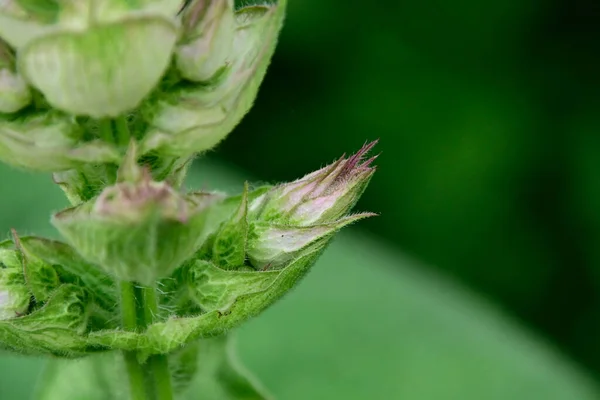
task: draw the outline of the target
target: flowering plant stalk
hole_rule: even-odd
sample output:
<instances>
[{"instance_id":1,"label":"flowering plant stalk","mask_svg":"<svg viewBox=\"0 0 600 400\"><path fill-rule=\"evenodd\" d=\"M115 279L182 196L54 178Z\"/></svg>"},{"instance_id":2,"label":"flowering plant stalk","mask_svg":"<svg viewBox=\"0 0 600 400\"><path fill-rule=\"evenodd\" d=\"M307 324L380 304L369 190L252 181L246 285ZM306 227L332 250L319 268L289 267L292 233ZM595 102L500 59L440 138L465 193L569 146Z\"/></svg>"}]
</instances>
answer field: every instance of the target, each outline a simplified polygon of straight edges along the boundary
<instances>
[{"instance_id":1,"label":"flowering plant stalk","mask_svg":"<svg viewBox=\"0 0 600 400\"><path fill-rule=\"evenodd\" d=\"M231 0L7 0L0 2L0 160L16 167L51 173L72 205L51 217L64 242L12 233L12 239L0 243L0 347L11 351L54 358L37 391L37 399L264 399L270 396L236 364L227 340L228 331L259 313L291 289L303 277L338 230L371 214L348 214L374 174L373 159L364 157L374 144L289 184L253 187L247 183L240 194L183 190L182 184L193 158L220 143L250 108L267 69L283 20L286 1L238 6Z\"/></svg>"}]
</instances>

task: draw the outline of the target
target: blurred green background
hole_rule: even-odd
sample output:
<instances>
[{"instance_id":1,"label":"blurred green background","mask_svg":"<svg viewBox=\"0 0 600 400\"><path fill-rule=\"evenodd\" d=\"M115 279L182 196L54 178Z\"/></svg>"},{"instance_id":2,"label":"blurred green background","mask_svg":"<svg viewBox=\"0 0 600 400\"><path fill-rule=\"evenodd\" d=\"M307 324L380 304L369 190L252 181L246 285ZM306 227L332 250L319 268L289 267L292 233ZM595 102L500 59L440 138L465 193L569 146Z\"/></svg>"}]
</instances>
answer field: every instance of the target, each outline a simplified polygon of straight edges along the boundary
<instances>
[{"instance_id":1,"label":"blurred green background","mask_svg":"<svg viewBox=\"0 0 600 400\"><path fill-rule=\"evenodd\" d=\"M373 139L380 138L380 168L358 208L382 213L380 217L359 225L443 273L454 277L510 312L526 326L555 343L595 374L600 374L600 118L600 3L596 0L394 1L292 0L279 47L255 107L234 134L218 148L217 155L269 182L294 179Z\"/></svg>"},{"instance_id":2,"label":"blurred green background","mask_svg":"<svg viewBox=\"0 0 600 400\"><path fill-rule=\"evenodd\" d=\"M194 185L203 187L215 181L224 189L237 188L240 177L272 182L294 179L360 147L367 140L379 139L380 167L358 208L381 213L381 217L360 223L336 243L298 290L240 331L239 343L245 361L280 399L569 399L600 398L595 388L600 372L600 6L598 0L400 1L351 2L339 0L290 0L288 16L277 52L253 110L231 136L210 155L211 163L196 165ZM1 169L0 231L16 226L26 233L53 234L47 223L48 211L64 206L59 192L45 177ZM37 360L0 357L0 399L25 398L41 365Z\"/></svg>"}]
</instances>

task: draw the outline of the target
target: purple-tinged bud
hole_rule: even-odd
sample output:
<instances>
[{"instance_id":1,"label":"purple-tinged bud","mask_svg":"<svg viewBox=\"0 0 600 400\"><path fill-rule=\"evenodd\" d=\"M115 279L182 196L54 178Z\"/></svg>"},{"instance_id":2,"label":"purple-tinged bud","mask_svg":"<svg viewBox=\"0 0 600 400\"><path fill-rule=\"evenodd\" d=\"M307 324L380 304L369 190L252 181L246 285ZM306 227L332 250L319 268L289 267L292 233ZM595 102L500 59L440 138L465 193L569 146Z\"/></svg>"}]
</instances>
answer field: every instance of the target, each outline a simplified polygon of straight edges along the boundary
<instances>
[{"instance_id":1,"label":"purple-tinged bud","mask_svg":"<svg viewBox=\"0 0 600 400\"><path fill-rule=\"evenodd\" d=\"M354 206L367 186L376 168L371 165L377 156L372 157L365 160L364 156L376 145L377 141L364 145L356 154L348 158L343 157L334 163L291 183L276 186L266 193L251 203L249 210L256 219L271 222L303 226L327 223L335 221L342 217Z\"/></svg>"},{"instance_id":2,"label":"purple-tinged bud","mask_svg":"<svg viewBox=\"0 0 600 400\"><path fill-rule=\"evenodd\" d=\"M55 215L52 221L54 225L73 247L88 261L97 265L106 272L121 280L135 281L150 287L159 279L169 275L198 249L202 238L206 237L205 226L209 206L223 198L219 195L206 193L192 193L185 195L180 193L165 182L157 182L152 180L149 172L140 168L136 162L135 146L131 146L118 174L119 182L112 186L107 187L95 198L76 207L65 210Z\"/></svg>"},{"instance_id":3,"label":"purple-tinged bud","mask_svg":"<svg viewBox=\"0 0 600 400\"><path fill-rule=\"evenodd\" d=\"M192 81L201 82L208 81L227 65L227 61L231 54L236 26L233 0L215 0L211 1L201 0L194 0L184 11L182 19L185 37L175 51L175 61L183 77Z\"/></svg>"}]
</instances>

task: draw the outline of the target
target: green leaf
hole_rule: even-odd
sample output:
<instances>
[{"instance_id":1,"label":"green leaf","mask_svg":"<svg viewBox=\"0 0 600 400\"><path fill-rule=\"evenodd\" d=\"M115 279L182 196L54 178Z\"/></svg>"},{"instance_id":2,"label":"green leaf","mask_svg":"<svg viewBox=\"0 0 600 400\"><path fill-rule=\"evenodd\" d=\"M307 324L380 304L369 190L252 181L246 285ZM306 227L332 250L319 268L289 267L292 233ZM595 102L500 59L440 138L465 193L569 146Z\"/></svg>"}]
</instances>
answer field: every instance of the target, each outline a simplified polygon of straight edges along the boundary
<instances>
[{"instance_id":1,"label":"green leaf","mask_svg":"<svg viewBox=\"0 0 600 400\"><path fill-rule=\"evenodd\" d=\"M206 261L197 261L190 269L190 288L191 296L202 309L204 312L218 311L225 314L231 308L238 298L246 295L263 292L269 288L280 274L280 271L257 272L227 271L217 267L211 263Z\"/></svg>"},{"instance_id":2,"label":"green leaf","mask_svg":"<svg viewBox=\"0 0 600 400\"><path fill-rule=\"evenodd\" d=\"M248 185L246 182L239 207L237 211L229 221L225 222L217 233L213 243L212 256L213 261L220 267L226 269L233 269L237 267L243 266L246 255L246 245L249 227L247 218L248 210Z\"/></svg>"},{"instance_id":3,"label":"green leaf","mask_svg":"<svg viewBox=\"0 0 600 400\"><path fill-rule=\"evenodd\" d=\"M13 235L16 248L21 252L21 258L25 280L27 286L34 297L37 303L41 304L47 301L48 299L60 284L57 272L52 266L37 257L30 252L26 252L23 248L19 238L13 230Z\"/></svg>"},{"instance_id":4,"label":"green leaf","mask_svg":"<svg viewBox=\"0 0 600 400\"><path fill-rule=\"evenodd\" d=\"M348 232L341 233L320 259L303 282L289 295L256 318L239 327L240 348L244 361L277 398L289 400L320 399L361 400L365 399L460 400L591 400L600 398L597 382L544 339L525 330L498 308L445 277L439 275L371 236Z\"/></svg>"},{"instance_id":5,"label":"green leaf","mask_svg":"<svg viewBox=\"0 0 600 400\"><path fill-rule=\"evenodd\" d=\"M83 355L85 343L80 335L84 333L87 327L87 318L88 296L84 289L71 285L61 285L52 295L42 308L25 316L8 320L0 321L0 347L25 354L40 355L53 355L67 357L75 357Z\"/></svg>"},{"instance_id":6,"label":"green leaf","mask_svg":"<svg viewBox=\"0 0 600 400\"><path fill-rule=\"evenodd\" d=\"M196 376L190 386L181 395L181 399L198 400L263 400L270 399L269 395L241 365L235 356L233 347L229 342L227 335L212 339L198 341L199 352Z\"/></svg>"},{"instance_id":7,"label":"green leaf","mask_svg":"<svg viewBox=\"0 0 600 400\"><path fill-rule=\"evenodd\" d=\"M99 270L76 253L71 247L64 243L47 239L30 236L20 238L20 246L24 253L30 257L33 256L47 264L52 265L54 269L58 271L58 275L62 283L68 283L83 287L92 294L94 302L101 306L104 310L114 310L117 303L117 295L115 289L115 283L110 277Z\"/></svg>"},{"instance_id":8,"label":"green leaf","mask_svg":"<svg viewBox=\"0 0 600 400\"><path fill-rule=\"evenodd\" d=\"M228 345L227 336L216 339L198 341L171 355L169 362L177 400L263 400L268 398L263 391L241 367L233 356L233 349ZM60 400L64 399L81 400L129 400L127 375L121 353L111 352L92 356L76 362L69 360L53 360L47 364L46 370L38 384L37 392L34 398L38 400Z\"/></svg>"},{"instance_id":9,"label":"green leaf","mask_svg":"<svg viewBox=\"0 0 600 400\"><path fill-rule=\"evenodd\" d=\"M31 304L31 293L25 283L25 279L19 253L14 248L12 242L7 241L0 244L0 320L12 319L26 314Z\"/></svg>"},{"instance_id":10,"label":"green leaf","mask_svg":"<svg viewBox=\"0 0 600 400\"><path fill-rule=\"evenodd\" d=\"M121 353L113 352L109 353L94 355L75 362L71 360L53 360L48 362L38 384L33 398L37 400L61 400L65 399L80 400L130 400L126 368Z\"/></svg>"},{"instance_id":11,"label":"green leaf","mask_svg":"<svg viewBox=\"0 0 600 400\"><path fill-rule=\"evenodd\" d=\"M195 317L171 318L167 321L154 324L148 327L143 340L139 345L141 359L152 354L164 354L172 351L199 338L213 337L222 334L261 312L289 291L307 272L322 251L323 246L305 254L280 271L271 284L265 290L248 293L239 296L225 313L215 310ZM223 296L222 299L216 300L213 304L221 305L231 301L232 297ZM257 286L249 285L244 287L253 290L257 290ZM257 285L259 290L261 285ZM237 274L245 274L241 272Z\"/></svg>"}]
</instances>

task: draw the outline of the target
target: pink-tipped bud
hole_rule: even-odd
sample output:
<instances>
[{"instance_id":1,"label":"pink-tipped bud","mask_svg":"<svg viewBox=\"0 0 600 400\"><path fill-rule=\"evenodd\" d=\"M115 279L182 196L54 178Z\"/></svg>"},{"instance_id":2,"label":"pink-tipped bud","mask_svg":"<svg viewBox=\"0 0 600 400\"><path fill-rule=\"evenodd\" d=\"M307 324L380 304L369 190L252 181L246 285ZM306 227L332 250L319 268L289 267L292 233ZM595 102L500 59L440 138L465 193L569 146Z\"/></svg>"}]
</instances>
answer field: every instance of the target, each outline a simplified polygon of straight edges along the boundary
<instances>
[{"instance_id":1,"label":"pink-tipped bud","mask_svg":"<svg viewBox=\"0 0 600 400\"><path fill-rule=\"evenodd\" d=\"M356 203L369 183L370 179L375 171L375 167L370 166L377 156L365 159L365 155L376 145L377 141L364 145L356 154L348 158L343 157L334 163L293 182L277 186L254 201L250 206L250 212L255 214L258 219L269 221L275 221L298 226L304 226L332 222L344 216Z\"/></svg>"}]
</instances>

